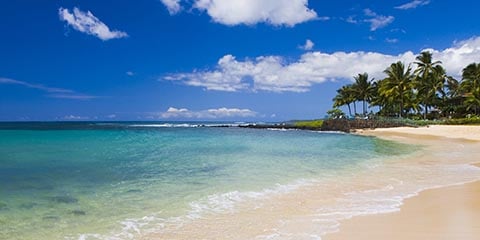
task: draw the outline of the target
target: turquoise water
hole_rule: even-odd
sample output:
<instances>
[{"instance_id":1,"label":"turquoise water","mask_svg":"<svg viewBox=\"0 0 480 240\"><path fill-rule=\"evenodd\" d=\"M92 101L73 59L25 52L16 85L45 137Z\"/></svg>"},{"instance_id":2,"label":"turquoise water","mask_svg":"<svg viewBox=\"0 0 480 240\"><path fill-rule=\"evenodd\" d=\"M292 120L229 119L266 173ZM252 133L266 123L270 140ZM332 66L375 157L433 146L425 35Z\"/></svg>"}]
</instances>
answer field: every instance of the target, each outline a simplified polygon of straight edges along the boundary
<instances>
[{"instance_id":1,"label":"turquoise water","mask_svg":"<svg viewBox=\"0 0 480 240\"><path fill-rule=\"evenodd\" d=\"M33 124L4 124L0 134L0 227L0 239L133 239L145 231L154 231L162 226L162 221L185 217L190 218L197 217L204 212L226 211L234 206L233 202L211 197L226 193L238 193L236 200L241 201L242 193L248 192L265 193L265 188L275 191L286 190L281 186L289 186L307 181L334 177L343 172L377 162L385 156L411 152L409 147L375 139L336 133L324 133L304 131L279 131L246 129L234 127L225 128L207 127L172 127L175 125L120 123L104 125L92 123L64 124L60 123L45 125Z\"/></svg>"}]
</instances>

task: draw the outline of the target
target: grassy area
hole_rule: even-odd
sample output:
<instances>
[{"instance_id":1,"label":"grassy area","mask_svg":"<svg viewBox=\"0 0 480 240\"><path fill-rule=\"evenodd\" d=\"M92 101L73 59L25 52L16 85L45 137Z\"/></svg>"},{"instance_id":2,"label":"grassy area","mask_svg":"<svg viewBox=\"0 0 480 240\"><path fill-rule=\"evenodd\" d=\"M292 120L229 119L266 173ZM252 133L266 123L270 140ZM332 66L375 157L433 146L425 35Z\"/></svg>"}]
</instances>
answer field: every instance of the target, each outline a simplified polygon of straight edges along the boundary
<instances>
[{"instance_id":1,"label":"grassy area","mask_svg":"<svg viewBox=\"0 0 480 240\"><path fill-rule=\"evenodd\" d=\"M436 125L480 125L480 117L478 116L472 116L474 117L464 118L447 119L433 120L407 120L407 122L410 122L417 126Z\"/></svg>"},{"instance_id":2,"label":"grassy area","mask_svg":"<svg viewBox=\"0 0 480 240\"><path fill-rule=\"evenodd\" d=\"M402 119L396 120L405 123L406 125L415 126L439 125L480 125L480 117L476 116L468 118L443 119L437 120L420 120Z\"/></svg>"},{"instance_id":3,"label":"grassy area","mask_svg":"<svg viewBox=\"0 0 480 240\"><path fill-rule=\"evenodd\" d=\"M306 120L302 121L296 121L294 122L294 126L298 128L315 129L319 129L322 127L323 121L324 120Z\"/></svg>"},{"instance_id":4,"label":"grassy area","mask_svg":"<svg viewBox=\"0 0 480 240\"><path fill-rule=\"evenodd\" d=\"M480 118L479 116L475 116L473 117L467 118L449 119L445 121L445 124L450 125L480 125Z\"/></svg>"}]
</instances>

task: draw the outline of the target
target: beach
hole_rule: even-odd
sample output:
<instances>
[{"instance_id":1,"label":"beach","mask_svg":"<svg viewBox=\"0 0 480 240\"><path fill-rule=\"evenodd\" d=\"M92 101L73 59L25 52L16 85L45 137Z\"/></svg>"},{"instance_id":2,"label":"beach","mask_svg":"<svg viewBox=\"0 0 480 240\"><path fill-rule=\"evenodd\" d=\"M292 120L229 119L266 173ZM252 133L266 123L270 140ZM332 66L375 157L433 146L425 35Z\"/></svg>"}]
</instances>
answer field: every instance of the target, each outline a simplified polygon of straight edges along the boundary
<instances>
[{"instance_id":1,"label":"beach","mask_svg":"<svg viewBox=\"0 0 480 240\"><path fill-rule=\"evenodd\" d=\"M355 134L311 131L202 127L187 124L131 123L74 123L53 123L41 124L15 124L13 130L0 130L0 155L7 156L1 166L0 182L6 188L0 188L0 221L8 228L0 228L0 239L81 239L90 240L113 239L276 239L363 239L394 239L391 234L401 239L474 239L478 234L478 203L480 169L472 164L480 162L479 127L435 126L419 128L399 128L368 130L360 130Z\"/></svg>"},{"instance_id":2,"label":"beach","mask_svg":"<svg viewBox=\"0 0 480 240\"><path fill-rule=\"evenodd\" d=\"M324 239L330 240L345 239L373 240L378 239L411 239L457 239L470 240L477 239L480 234L480 181L428 190L420 192L418 196L406 199L399 212L356 217L341 222L339 232L327 235ZM358 130L357 134L382 138L406 143L439 145L454 140L462 140L478 146L480 142L480 126L445 126L435 125L421 128L401 128L366 130ZM479 161L479 155L472 156L472 161ZM476 162L475 166L480 167Z\"/></svg>"},{"instance_id":3,"label":"beach","mask_svg":"<svg viewBox=\"0 0 480 240\"><path fill-rule=\"evenodd\" d=\"M479 161L480 128L467 126L431 126L420 128L398 128L367 130L359 130L356 134L370 136L411 145L421 145L423 150L399 160L395 160L379 167L374 167L363 173L357 173L345 178L337 178L335 182L315 183L284 195L271 197L260 205L255 207L244 205L234 212L203 218L162 234L151 234L145 239L220 239L226 237L230 239L408 239L476 239L480 234L480 185L477 167L471 164ZM467 175L472 174L469 178L462 178L463 174Z\"/></svg>"}]
</instances>

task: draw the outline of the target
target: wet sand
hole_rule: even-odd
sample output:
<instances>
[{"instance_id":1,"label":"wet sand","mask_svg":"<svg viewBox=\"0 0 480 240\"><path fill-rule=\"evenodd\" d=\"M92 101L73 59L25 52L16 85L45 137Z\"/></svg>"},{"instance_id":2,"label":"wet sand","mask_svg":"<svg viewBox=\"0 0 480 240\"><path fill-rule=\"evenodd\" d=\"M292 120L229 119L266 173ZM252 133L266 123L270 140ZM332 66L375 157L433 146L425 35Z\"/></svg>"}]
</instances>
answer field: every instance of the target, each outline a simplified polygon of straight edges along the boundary
<instances>
[{"instance_id":1,"label":"wet sand","mask_svg":"<svg viewBox=\"0 0 480 240\"><path fill-rule=\"evenodd\" d=\"M394 240L407 239L411 240L430 239L456 239L469 240L480 239L480 181L471 183L423 191L417 196L405 200L399 212L355 217L351 219L342 221L339 232L326 235L322 238L328 240L353 239L364 240L389 239ZM386 139L417 144L433 138L445 138L446 143L451 139L463 139L467 141L480 141L480 126L432 126L423 128L402 128L367 130L359 130L357 134L380 137ZM480 156L470 156L474 159L479 160ZM474 166L480 167L479 163Z\"/></svg>"},{"instance_id":2,"label":"wet sand","mask_svg":"<svg viewBox=\"0 0 480 240\"><path fill-rule=\"evenodd\" d=\"M480 233L480 182L475 182L457 186L428 190L421 192L418 196L405 200L400 212L357 217L342 222L340 226L340 232L327 235L322 239L330 240L351 239L365 240L386 239L395 240L406 239L410 240L441 239L449 240L453 239L472 240L479 239Z\"/></svg>"}]
</instances>

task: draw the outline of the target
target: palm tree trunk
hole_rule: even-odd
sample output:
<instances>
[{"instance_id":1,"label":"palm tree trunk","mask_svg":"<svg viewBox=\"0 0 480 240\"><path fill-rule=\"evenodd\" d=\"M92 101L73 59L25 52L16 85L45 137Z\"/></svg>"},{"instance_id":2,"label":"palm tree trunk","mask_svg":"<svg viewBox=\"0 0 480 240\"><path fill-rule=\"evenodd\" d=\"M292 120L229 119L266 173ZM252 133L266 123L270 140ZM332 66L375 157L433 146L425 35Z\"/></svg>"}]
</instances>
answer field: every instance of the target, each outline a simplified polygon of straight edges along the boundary
<instances>
[{"instance_id":1,"label":"palm tree trunk","mask_svg":"<svg viewBox=\"0 0 480 240\"><path fill-rule=\"evenodd\" d=\"M425 106L424 115L424 120L426 120L427 119L428 107L426 103L426 101L424 101L424 108Z\"/></svg>"},{"instance_id":2,"label":"palm tree trunk","mask_svg":"<svg viewBox=\"0 0 480 240\"><path fill-rule=\"evenodd\" d=\"M355 116L357 115L356 104L355 100L353 103L354 108L354 112Z\"/></svg>"},{"instance_id":3,"label":"palm tree trunk","mask_svg":"<svg viewBox=\"0 0 480 240\"><path fill-rule=\"evenodd\" d=\"M366 105L366 101L364 100L362 100L363 106L363 115L366 116L366 108L365 110Z\"/></svg>"},{"instance_id":4,"label":"palm tree trunk","mask_svg":"<svg viewBox=\"0 0 480 240\"><path fill-rule=\"evenodd\" d=\"M347 106L348 106L349 116L352 116L350 103L348 103Z\"/></svg>"},{"instance_id":5,"label":"palm tree trunk","mask_svg":"<svg viewBox=\"0 0 480 240\"><path fill-rule=\"evenodd\" d=\"M400 118L402 118L403 112L403 95L401 96L400 107L400 113L399 114Z\"/></svg>"}]
</instances>

